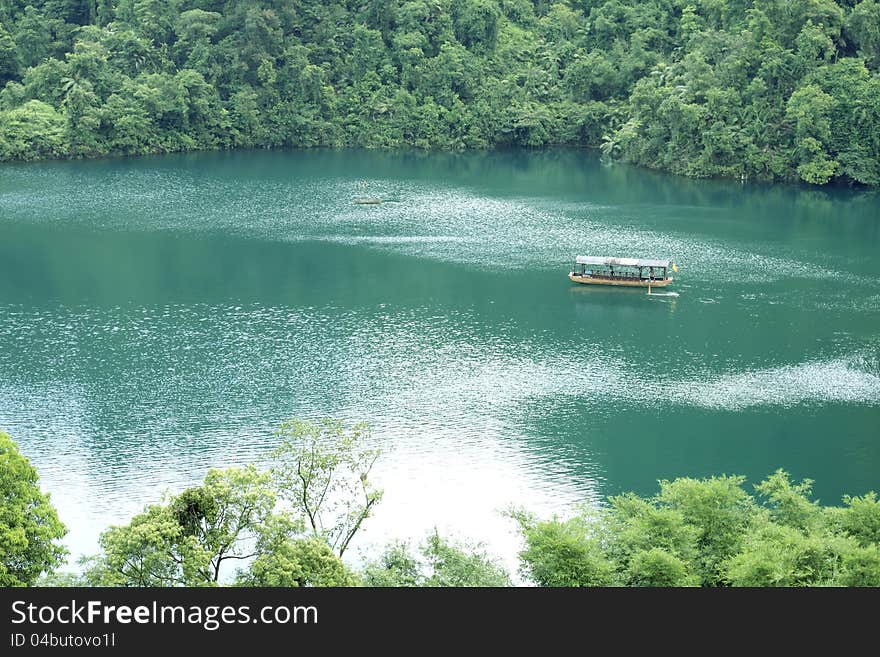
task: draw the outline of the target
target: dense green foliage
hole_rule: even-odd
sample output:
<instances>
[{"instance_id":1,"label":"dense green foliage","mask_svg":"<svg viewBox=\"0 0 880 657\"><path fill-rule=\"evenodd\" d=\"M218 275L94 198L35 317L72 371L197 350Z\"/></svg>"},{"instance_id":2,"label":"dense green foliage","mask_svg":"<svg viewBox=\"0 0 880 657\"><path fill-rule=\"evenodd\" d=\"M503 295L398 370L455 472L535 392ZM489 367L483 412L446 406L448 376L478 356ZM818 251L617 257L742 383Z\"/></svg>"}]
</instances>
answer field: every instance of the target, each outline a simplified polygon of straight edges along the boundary
<instances>
[{"instance_id":1,"label":"dense green foliage","mask_svg":"<svg viewBox=\"0 0 880 657\"><path fill-rule=\"evenodd\" d=\"M85 578L89 584L112 586L214 586L220 581L222 564L231 561L259 560L299 533L303 525L275 509L276 497L269 474L250 467L209 471L202 485L189 489L158 504L150 505L126 525L110 527L101 534L100 543L104 553L86 563Z\"/></svg>"},{"instance_id":2,"label":"dense green foliage","mask_svg":"<svg viewBox=\"0 0 880 657\"><path fill-rule=\"evenodd\" d=\"M338 2L251 0L0 0L0 137L0 160L128 154L239 147L326 146L473 148L567 144L600 147L608 156L688 175L797 180L820 184L835 178L880 185L880 2L876 0L581 0L363 0Z\"/></svg>"},{"instance_id":3,"label":"dense green foliage","mask_svg":"<svg viewBox=\"0 0 880 657\"><path fill-rule=\"evenodd\" d=\"M357 586L359 582L358 578L341 560L327 543L315 538L288 538L274 545L265 545L247 570L240 573L236 584L242 586L305 587Z\"/></svg>"},{"instance_id":4,"label":"dense green foliage","mask_svg":"<svg viewBox=\"0 0 880 657\"><path fill-rule=\"evenodd\" d=\"M510 578L504 568L478 547L460 546L440 536L435 531L426 541L420 550L421 559L414 555L405 543L390 544L378 560L367 563L363 572L363 585L375 587L494 587L511 586Z\"/></svg>"},{"instance_id":5,"label":"dense green foliage","mask_svg":"<svg viewBox=\"0 0 880 657\"><path fill-rule=\"evenodd\" d=\"M716 477L700 480L685 478L661 482L659 494L648 500L629 493L611 498L608 507L600 511L589 509L569 520L539 520L521 511L513 514L521 526L526 545L520 556L524 576L542 586L880 586L880 544L877 531L880 526L880 504L873 493L860 497L845 497L843 507L823 507L810 499L812 482L793 483L781 469L755 487L756 497L744 490L742 477Z\"/></svg>"},{"instance_id":6,"label":"dense green foliage","mask_svg":"<svg viewBox=\"0 0 880 657\"><path fill-rule=\"evenodd\" d=\"M20 454L16 445L6 433L0 431L0 587L27 586L33 584L41 573L49 572L61 562L66 550L58 542L66 533L66 529L57 516L47 494L41 492L36 471L25 456Z\"/></svg>"},{"instance_id":7,"label":"dense green foliage","mask_svg":"<svg viewBox=\"0 0 880 657\"><path fill-rule=\"evenodd\" d=\"M52 573L66 551L56 542L66 531L37 485L36 473L8 436L0 431L0 586L20 586L38 583L49 586L214 586L226 582L241 586L499 587L512 584L506 569L479 547L457 544L433 532L415 554L406 543L392 543L356 572L341 560L340 539L351 539L367 517L363 500L378 499L365 478L379 454L359 444L367 429L361 424L348 431L340 422L327 420L319 423L290 421L282 425L281 465L264 472L250 465L209 471L202 484L148 506L126 525L109 527L100 537L101 554L81 560L83 574ZM586 506L571 519L539 519L524 510L511 511L524 539L519 568L525 580L547 587L619 586L880 586L880 502L874 492L843 499L843 507L823 506L811 499L812 481L794 482L780 469L748 492L743 477L729 476L661 481L659 493L649 499L630 493L612 497L603 507ZM338 472L356 475L364 485L348 486ZM294 472L305 477L299 489L289 487ZM303 497L299 503L291 503L291 489Z\"/></svg>"}]
</instances>

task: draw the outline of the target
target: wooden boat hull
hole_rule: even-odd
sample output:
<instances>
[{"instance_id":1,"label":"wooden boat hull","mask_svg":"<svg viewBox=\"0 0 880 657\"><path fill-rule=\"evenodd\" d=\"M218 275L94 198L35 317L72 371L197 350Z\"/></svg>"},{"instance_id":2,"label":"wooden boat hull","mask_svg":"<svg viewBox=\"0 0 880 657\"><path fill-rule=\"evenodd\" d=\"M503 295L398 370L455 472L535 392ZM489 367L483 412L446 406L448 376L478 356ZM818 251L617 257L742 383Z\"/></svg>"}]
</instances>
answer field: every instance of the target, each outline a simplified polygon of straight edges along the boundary
<instances>
[{"instance_id":1,"label":"wooden boat hull","mask_svg":"<svg viewBox=\"0 0 880 657\"><path fill-rule=\"evenodd\" d=\"M592 284L646 288L651 287L665 287L673 282L673 277L653 281L640 279L632 280L597 278L589 276L583 276L573 273L569 273L569 279L573 282L584 284Z\"/></svg>"}]
</instances>

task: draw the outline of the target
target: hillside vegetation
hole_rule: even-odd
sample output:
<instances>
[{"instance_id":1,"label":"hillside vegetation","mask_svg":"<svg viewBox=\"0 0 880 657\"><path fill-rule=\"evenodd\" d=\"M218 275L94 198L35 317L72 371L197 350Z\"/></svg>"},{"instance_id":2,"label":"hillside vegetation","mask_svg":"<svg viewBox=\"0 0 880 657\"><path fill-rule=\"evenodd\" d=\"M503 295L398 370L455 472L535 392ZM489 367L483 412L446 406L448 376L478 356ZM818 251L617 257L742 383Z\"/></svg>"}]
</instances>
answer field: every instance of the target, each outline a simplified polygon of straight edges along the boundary
<instances>
[{"instance_id":1,"label":"hillside vegetation","mask_svg":"<svg viewBox=\"0 0 880 657\"><path fill-rule=\"evenodd\" d=\"M834 180L880 185L880 2L873 0L588 0L555 3L525 0L346 0L336 2L259 0L0 0L0 160L19 160L247 147L359 146L456 149L565 144L601 148L607 156L684 175L827 183Z\"/></svg>"}]
</instances>

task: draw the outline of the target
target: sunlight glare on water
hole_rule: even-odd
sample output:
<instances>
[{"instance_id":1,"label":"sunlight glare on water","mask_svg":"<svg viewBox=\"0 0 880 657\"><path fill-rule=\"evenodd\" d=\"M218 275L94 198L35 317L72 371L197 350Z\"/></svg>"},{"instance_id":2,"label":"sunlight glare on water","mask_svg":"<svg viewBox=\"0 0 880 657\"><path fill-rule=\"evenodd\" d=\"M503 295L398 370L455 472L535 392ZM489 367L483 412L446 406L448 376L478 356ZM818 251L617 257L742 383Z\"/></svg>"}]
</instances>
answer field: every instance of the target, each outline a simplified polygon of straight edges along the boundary
<instances>
[{"instance_id":1,"label":"sunlight glare on water","mask_svg":"<svg viewBox=\"0 0 880 657\"><path fill-rule=\"evenodd\" d=\"M880 485L880 306L875 261L880 241L876 193L684 180L620 166L603 167L593 155L575 151L433 154L316 151L214 154L2 167L0 176L0 422L32 460L70 532L67 540L74 556L95 551L102 528L125 521L145 505L200 480L208 468L270 460L276 426L285 418L335 417L371 423L373 442L384 451L374 476L387 493L360 539L360 549L396 538L419 541L433 530L481 542L513 568L519 541L502 510L516 504L541 514L568 513L577 502L600 504L607 495L632 490L649 495L660 478L741 472L754 483L780 466L816 481L816 491L828 504ZM670 258L681 265L674 285L654 292L572 286L565 274L577 254ZM362 207L351 200L364 192L386 202Z\"/></svg>"}]
</instances>

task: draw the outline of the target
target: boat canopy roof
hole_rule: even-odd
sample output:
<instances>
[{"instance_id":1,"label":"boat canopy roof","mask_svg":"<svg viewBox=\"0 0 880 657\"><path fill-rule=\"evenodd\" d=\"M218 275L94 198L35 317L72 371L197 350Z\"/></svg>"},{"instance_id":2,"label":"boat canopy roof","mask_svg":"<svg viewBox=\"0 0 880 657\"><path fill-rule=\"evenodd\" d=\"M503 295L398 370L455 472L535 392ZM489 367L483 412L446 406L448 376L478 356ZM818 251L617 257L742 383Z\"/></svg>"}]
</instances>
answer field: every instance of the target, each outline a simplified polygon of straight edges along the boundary
<instances>
[{"instance_id":1,"label":"boat canopy roof","mask_svg":"<svg viewBox=\"0 0 880 657\"><path fill-rule=\"evenodd\" d=\"M670 260L625 258L586 256L577 256L576 261L577 264L593 265L618 266L653 267L669 268L670 264Z\"/></svg>"}]
</instances>

